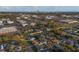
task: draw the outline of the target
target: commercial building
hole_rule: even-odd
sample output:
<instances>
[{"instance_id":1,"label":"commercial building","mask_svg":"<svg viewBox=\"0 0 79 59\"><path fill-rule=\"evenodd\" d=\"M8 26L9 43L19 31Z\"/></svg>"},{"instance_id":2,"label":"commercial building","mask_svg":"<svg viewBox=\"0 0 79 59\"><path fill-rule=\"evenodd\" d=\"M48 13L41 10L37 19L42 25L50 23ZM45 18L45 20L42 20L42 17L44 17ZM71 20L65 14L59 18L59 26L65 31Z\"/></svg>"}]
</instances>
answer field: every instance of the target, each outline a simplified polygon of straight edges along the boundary
<instances>
[{"instance_id":1,"label":"commercial building","mask_svg":"<svg viewBox=\"0 0 79 59\"><path fill-rule=\"evenodd\" d=\"M18 29L14 26L10 27L4 27L0 29L0 35L6 34L7 33L16 32L17 30Z\"/></svg>"},{"instance_id":2,"label":"commercial building","mask_svg":"<svg viewBox=\"0 0 79 59\"><path fill-rule=\"evenodd\" d=\"M64 23L69 23L67 24L76 23L79 21L75 20L71 20L65 19L67 20L59 20L59 22Z\"/></svg>"}]
</instances>

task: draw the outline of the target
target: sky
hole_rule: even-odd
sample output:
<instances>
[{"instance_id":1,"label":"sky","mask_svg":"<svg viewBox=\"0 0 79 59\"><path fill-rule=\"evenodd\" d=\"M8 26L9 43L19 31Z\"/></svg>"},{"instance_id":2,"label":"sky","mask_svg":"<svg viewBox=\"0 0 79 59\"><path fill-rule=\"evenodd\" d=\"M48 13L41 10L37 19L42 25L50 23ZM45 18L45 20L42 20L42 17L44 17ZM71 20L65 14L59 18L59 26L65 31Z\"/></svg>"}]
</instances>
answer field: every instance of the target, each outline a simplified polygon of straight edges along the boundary
<instances>
[{"instance_id":1,"label":"sky","mask_svg":"<svg viewBox=\"0 0 79 59\"><path fill-rule=\"evenodd\" d=\"M37 10L41 12L79 12L79 6L0 6L0 12L36 12Z\"/></svg>"}]
</instances>

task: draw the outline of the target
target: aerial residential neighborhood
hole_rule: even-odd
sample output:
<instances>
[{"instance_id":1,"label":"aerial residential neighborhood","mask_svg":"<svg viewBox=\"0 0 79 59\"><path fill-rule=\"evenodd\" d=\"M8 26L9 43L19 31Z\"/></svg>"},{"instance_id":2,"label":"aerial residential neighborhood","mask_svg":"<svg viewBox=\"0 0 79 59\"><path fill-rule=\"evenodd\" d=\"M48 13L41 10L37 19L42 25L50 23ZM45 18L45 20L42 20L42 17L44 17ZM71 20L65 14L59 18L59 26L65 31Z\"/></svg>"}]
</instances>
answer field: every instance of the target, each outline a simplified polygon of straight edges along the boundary
<instances>
[{"instance_id":1,"label":"aerial residential neighborhood","mask_svg":"<svg viewBox=\"0 0 79 59\"><path fill-rule=\"evenodd\" d=\"M69 13L39 13L41 12L35 13L28 13L16 12L18 13L14 12L12 13L10 12L6 13L8 12L2 12L4 13L0 13L0 52L70 52L79 51L79 13L71 13L73 14Z\"/></svg>"}]
</instances>

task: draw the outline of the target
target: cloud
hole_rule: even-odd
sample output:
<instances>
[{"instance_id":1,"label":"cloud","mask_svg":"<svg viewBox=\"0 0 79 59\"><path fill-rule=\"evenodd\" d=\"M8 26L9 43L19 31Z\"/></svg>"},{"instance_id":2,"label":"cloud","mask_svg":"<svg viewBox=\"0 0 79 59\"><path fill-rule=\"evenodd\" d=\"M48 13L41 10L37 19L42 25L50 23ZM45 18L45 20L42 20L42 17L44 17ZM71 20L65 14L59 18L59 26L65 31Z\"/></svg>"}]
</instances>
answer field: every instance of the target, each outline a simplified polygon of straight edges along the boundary
<instances>
[{"instance_id":1,"label":"cloud","mask_svg":"<svg viewBox=\"0 0 79 59\"><path fill-rule=\"evenodd\" d=\"M8 11L12 9L12 7L6 6L0 6L0 11Z\"/></svg>"},{"instance_id":2,"label":"cloud","mask_svg":"<svg viewBox=\"0 0 79 59\"><path fill-rule=\"evenodd\" d=\"M12 7L5 6L1 6L0 8L5 9L10 9Z\"/></svg>"}]
</instances>

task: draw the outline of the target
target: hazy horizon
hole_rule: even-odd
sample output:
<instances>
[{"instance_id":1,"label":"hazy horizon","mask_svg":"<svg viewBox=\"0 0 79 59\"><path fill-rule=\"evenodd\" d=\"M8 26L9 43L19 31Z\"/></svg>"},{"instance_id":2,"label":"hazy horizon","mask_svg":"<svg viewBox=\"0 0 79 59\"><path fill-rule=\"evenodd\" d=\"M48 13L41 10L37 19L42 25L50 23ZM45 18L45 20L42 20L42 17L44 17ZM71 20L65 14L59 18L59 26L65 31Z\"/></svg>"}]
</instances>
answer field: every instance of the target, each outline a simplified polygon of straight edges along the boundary
<instances>
[{"instance_id":1,"label":"hazy horizon","mask_svg":"<svg viewBox=\"0 0 79 59\"><path fill-rule=\"evenodd\" d=\"M79 6L0 6L0 12L38 12L36 11L43 12L79 12Z\"/></svg>"}]
</instances>

